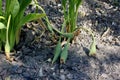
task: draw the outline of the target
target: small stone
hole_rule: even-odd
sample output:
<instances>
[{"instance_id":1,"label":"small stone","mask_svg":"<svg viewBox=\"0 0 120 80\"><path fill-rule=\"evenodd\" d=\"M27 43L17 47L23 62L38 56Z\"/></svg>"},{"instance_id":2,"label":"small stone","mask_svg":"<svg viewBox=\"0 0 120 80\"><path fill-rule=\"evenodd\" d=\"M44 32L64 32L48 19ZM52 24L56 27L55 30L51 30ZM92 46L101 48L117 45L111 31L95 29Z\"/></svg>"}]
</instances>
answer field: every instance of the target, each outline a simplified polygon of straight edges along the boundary
<instances>
[{"instance_id":1,"label":"small stone","mask_svg":"<svg viewBox=\"0 0 120 80\"><path fill-rule=\"evenodd\" d=\"M42 66L39 71L39 76L42 77L43 75L43 71Z\"/></svg>"},{"instance_id":2,"label":"small stone","mask_svg":"<svg viewBox=\"0 0 120 80\"><path fill-rule=\"evenodd\" d=\"M112 22L112 25L116 25L116 23L114 22Z\"/></svg>"},{"instance_id":3,"label":"small stone","mask_svg":"<svg viewBox=\"0 0 120 80\"><path fill-rule=\"evenodd\" d=\"M54 76L57 74L54 72L53 75Z\"/></svg>"},{"instance_id":4,"label":"small stone","mask_svg":"<svg viewBox=\"0 0 120 80\"><path fill-rule=\"evenodd\" d=\"M58 7L61 7L61 4L58 4Z\"/></svg>"},{"instance_id":5,"label":"small stone","mask_svg":"<svg viewBox=\"0 0 120 80\"><path fill-rule=\"evenodd\" d=\"M51 70L54 70L55 68L56 67L51 67Z\"/></svg>"},{"instance_id":6,"label":"small stone","mask_svg":"<svg viewBox=\"0 0 120 80\"><path fill-rule=\"evenodd\" d=\"M70 79L74 78L73 77L73 75L69 73L68 75L67 73L67 78Z\"/></svg>"},{"instance_id":7,"label":"small stone","mask_svg":"<svg viewBox=\"0 0 120 80\"><path fill-rule=\"evenodd\" d=\"M113 36L110 36L106 39L110 42L112 42Z\"/></svg>"},{"instance_id":8,"label":"small stone","mask_svg":"<svg viewBox=\"0 0 120 80\"><path fill-rule=\"evenodd\" d=\"M61 75L60 78L62 80L66 80L65 77L65 75Z\"/></svg>"},{"instance_id":9,"label":"small stone","mask_svg":"<svg viewBox=\"0 0 120 80\"><path fill-rule=\"evenodd\" d=\"M104 73L101 75L103 78L107 78L108 76L108 75Z\"/></svg>"},{"instance_id":10,"label":"small stone","mask_svg":"<svg viewBox=\"0 0 120 80\"><path fill-rule=\"evenodd\" d=\"M50 62L52 61L50 57L47 61Z\"/></svg>"},{"instance_id":11,"label":"small stone","mask_svg":"<svg viewBox=\"0 0 120 80\"><path fill-rule=\"evenodd\" d=\"M107 9L111 9L113 7L109 5L110 4L104 3L105 8Z\"/></svg>"},{"instance_id":12,"label":"small stone","mask_svg":"<svg viewBox=\"0 0 120 80\"><path fill-rule=\"evenodd\" d=\"M63 73L64 71L64 69L61 69L60 72Z\"/></svg>"}]
</instances>

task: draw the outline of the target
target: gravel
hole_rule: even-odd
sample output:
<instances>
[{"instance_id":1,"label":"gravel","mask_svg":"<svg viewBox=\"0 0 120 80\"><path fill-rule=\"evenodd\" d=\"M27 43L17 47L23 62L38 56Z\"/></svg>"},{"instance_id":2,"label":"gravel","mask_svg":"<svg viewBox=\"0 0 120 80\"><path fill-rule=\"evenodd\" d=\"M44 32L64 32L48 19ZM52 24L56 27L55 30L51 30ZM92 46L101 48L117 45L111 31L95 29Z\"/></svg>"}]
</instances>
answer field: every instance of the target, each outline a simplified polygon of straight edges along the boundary
<instances>
[{"instance_id":1,"label":"gravel","mask_svg":"<svg viewBox=\"0 0 120 80\"><path fill-rule=\"evenodd\" d=\"M33 40L41 34L41 32L37 32L30 28L27 28L25 25L23 29L22 28L22 32L23 40L21 37L21 42L19 46L16 47L17 51L14 55L16 59L17 60L11 63L10 63L5 59L5 55L4 54L0 54L0 80L52 80L119 80L120 78L120 20L120 7L119 0L88 0L84 0L82 5L79 9L78 21L78 25L91 29L94 31L97 45L97 53L96 57L90 57L88 56L90 44L91 42L91 38L86 32L82 31L73 44L70 44L69 53L68 58L66 64L59 64L58 60L55 64L51 64L51 60L53 57L54 43L52 42L48 32L47 32L39 39L33 43L32 44ZM40 2L40 3L44 8L49 18L53 24L54 25L58 28L60 28L63 21L63 15L62 13L60 1L58 0L59 1L55 3L49 2ZM109 27L110 31L103 37L102 38L102 34L104 34ZM37 30L40 31L40 27L36 27ZM34 8L28 8L30 10ZM118 1L118 3L114 2Z\"/></svg>"}]
</instances>

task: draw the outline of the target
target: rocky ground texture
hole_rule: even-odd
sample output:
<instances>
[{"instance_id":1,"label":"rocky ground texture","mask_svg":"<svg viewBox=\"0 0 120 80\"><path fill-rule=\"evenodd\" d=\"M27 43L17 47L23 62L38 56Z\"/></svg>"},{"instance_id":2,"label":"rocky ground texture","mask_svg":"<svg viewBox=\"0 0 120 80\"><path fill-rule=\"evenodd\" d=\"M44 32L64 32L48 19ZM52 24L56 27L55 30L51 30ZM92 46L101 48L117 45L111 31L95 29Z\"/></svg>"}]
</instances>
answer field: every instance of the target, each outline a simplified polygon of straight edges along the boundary
<instances>
[{"instance_id":1,"label":"rocky ground texture","mask_svg":"<svg viewBox=\"0 0 120 80\"><path fill-rule=\"evenodd\" d=\"M81 32L74 43L70 45L68 58L66 64L61 64L60 65L58 60L55 64L51 64L51 60L53 57L53 51L55 46L49 36L49 32L47 30L46 32L40 39L38 38L42 32L41 27L37 24L31 23L29 24L33 26L37 26L34 29L30 27L29 28L25 26L22 30L22 35L21 42L16 48L16 54L14 54L16 61L12 62L13 63L8 62L5 58L5 55L1 53L0 56L0 80L120 80L120 1L118 0L84 0L82 5L80 6L78 20L78 26L80 26L88 28L93 30L94 31L97 45L97 53L96 57L89 57L88 54L91 41L90 37L86 32L82 31ZM40 3L44 8L52 23L59 28L61 25L63 21L63 15L61 10L61 6L60 2L55 3L49 2L51 3L41 2ZM28 11L32 11L33 9L31 6L28 10Z\"/></svg>"}]
</instances>

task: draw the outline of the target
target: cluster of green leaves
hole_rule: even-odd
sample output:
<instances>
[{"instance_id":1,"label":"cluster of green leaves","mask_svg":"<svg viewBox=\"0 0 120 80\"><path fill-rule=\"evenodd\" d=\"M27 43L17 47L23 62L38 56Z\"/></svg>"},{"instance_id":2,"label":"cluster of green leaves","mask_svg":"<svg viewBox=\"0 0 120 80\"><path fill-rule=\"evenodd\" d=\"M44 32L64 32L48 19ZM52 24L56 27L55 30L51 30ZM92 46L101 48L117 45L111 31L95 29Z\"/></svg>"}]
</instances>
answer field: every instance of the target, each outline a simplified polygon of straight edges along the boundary
<instances>
[{"instance_id":1,"label":"cluster of green leaves","mask_svg":"<svg viewBox=\"0 0 120 80\"><path fill-rule=\"evenodd\" d=\"M6 3L5 10L2 10L2 0L0 0L0 50L1 52L3 46L6 54L7 59L11 61L10 52L14 47L14 46L18 44L20 39L20 34L22 26L23 25L28 22L39 18L41 26L42 25L44 24L40 18L42 17L46 22L47 24L47 28L54 36L57 32L59 35L59 40L55 48L54 53L54 57L52 61L53 64L60 56L60 61L61 63L65 63L66 59L67 59L69 46L70 41L72 41L74 37L75 37L79 30L80 29L84 30L90 33L92 37L93 41L91 45L91 47L89 55L95 55L96 51L95 43L95 39L93 33L89 30L85 28L81 27L78 27L76 23L77 22L78 10L79 7L82 2L82 0L62 0L62 4L64 16L64 21L62 25L61 30L59 30L52 25L51 24L44 10L40 5L39 7L37 0L33 0L32 6L36 6L36 12L34 13L30 13L26 15L24 15L25 10L29 4L30 4L32 0L6 0ZM41 14L37 12L39 8L42 12ZM65 42L64 46L63 43L63 42Z\"/></svg>"},{"instance_id":2,"label":"cluster of green leaves","mask_svg":"<svg viewBox=\"0 0 120 80\"><path fill-rule=\"evenodd\" d=\"M66 60L68 55L68 50L70 41L74 39L73 38L77 35L75 34L78 34L79 29L85 30L86 31L90 33L92 37L93 41L90 48L91 48L90 51L89 55L91 55L89 56L95 55L96 51L95 40L93 33L88 29L82 27L78 27L76 23L77 21L78 11L80 4L81 6L82 0L62 0L62 4L64 16L64 22L62 26L61 31L58 30L53 27L53 31L54 30L58 33L60 34L58 43L57 43L54 53L54 57L52 63L54 63L60 56L60 63L65 63ZM65 40L66 40L66 44L64 46L60 44L62 44L62 37L64 41Z\"/></svg>"},{"instance_id":3,"label":"cluster of green leaves","mask_svg":"<svg viewBox=\"0 0 120 80\"><path fill-rule=\"evenodd\" d=\"M5 5L5 10L2 9L2 2L3 4L2 0L0 0L0 52L3 46L4 48L7 59L11 61L10 52L14 47L16 45L19 43L20 37L21 27L26 23L30 21L35 20L39 18L41 18L45 16L47 16L43 13L30 13L26 15L24 15L24 13L26 9L31 2L33 0L6 0Z\"/></svg>"},{"instance_id":4,"label":"cluster of green leaves","mask_svg":"<svg viewBox=\"0 0 120 80\"><path fill-rule=\"evenodd\" d=\"M75 3L74 0L69 0L74 2L74 6L72 3L72 5L69 9L68 11L70 12L68 12L66 14L67 8L67 0L61 0L64 2L62 2L64 13L64 22L63 22L61 30L59 30L51 24L47 16L46 15L43 19L46 21L47 25L46 26L48 30L53 34L51 35L55 35L57 32L59 35L59 40L54 51L54 57L52 61L53 64L60 56L60 61L61 63L65 63L66 59L67 59L68 53L69 44L71 40L74 36L74 31L75 30L77 17L78 12L78 8L80 4L81 4L81 0L79 1L80 0L75 0ZM43 13L46 14L44 10L41 6L38 5L38 1L36 0L34 0L35 4L33 2L34 7L35 5L37 9L36 12L38 9L42 10ZM71 29L70 31L65 30L68 28L68 25L71 26L69 25L74 26L69 28ZM63 44L62 46L63 39L66 39L64 46ZM75 16L74 13L72 13L71 15L70 11L71 12L75 12ZM70 5L68 6L70 6L72 2L68 4ZM77 8L73 8L73 7L77 7ZM72 11L69 10L71 10L72 7ZM71 30L73 29L74 29L74 30ZM75 20L72 20L73 19Z\"/></svg>"}]
</instances>

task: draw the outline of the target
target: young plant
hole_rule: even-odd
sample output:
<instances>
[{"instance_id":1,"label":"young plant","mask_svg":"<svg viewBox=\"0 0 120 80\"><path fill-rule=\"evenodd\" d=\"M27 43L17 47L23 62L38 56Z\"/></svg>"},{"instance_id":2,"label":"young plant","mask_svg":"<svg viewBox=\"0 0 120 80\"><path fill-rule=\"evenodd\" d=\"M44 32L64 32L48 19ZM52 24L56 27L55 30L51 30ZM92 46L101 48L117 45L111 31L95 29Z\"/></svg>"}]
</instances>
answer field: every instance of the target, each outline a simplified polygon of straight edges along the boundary
<instances>
[{"instance_id":1,"label":"young plant","mask_svg":"<svg viewBox=\"0 0 120 80\"><path fill-rule=\"evenodd\" d=\"M65 63L66 60L68 55L68 50L70 41L72 41L74 37L78 35L79 33L79 29L85 30L86 31L90 33L92 37L93 41L91 45L90 53L89 54L90 56L95 55L96 51L96 47L95 40L93 33L88 29L80 27L77 26L76 21L77 23L78 9L82 2L82 0L62 0L62 4L64 16L64 22L62 26L61 31L57 30L56 28L52 27L53 29L54 30L58 33L60 34L60 38L58 43L55 49L54 57L52 63L54 63L60 56L60 63ZM60 45L62 42L61 38L63 38L63 40L67 40L65 46L64 46L62 50L61 47L63 45Z\"/></svg>"},{"instance_id":2,"label":"young plant","mask_svg":"<svg viewBox=\"0 0 120 80\"><path fill-rule=\"evenodd\" d=\"M14 47L14 46L18 44L20 39L20 34L22 26L26 23L30 21L38 19L43 17L46 15L43 13L30 13L26 15L24 15L24 13L27 7L28 7L32 0L6 0L5 3L5 10L2 10L2 0L0 0L0 50L3 46L5 50L6 58L10 61L12 61L12 58L10 56L10 52Z\"/></svg>"},{"instance_id":3,"label":"young plant","mask_svg":"<svg viewBox=\"0 0 120 80\"><path fill-rule=\"evenodd\" d=\"M55 48L54 52L54 56L52 62L53 64L60 56L60 63L65 63L68 55L68 50L70 41L72 41L74 37L78 34L79 34L79 29L82 29L88 32L92 35L93 43L91 45L91 49L89 55L91 56L95 54L96 53L95 40L93 33L88 29L80 27L77 26L76 21L77 23L78 9L79 7L82 2L82 0L62 0L62 4L64 16L64 22L63 22L61 30L59 30L52 25L51 24L47 16L46 15L43 19L46 21L47 25L48 26L46 26L49 31L53 33L51 34L54 35L57 33L59 34L59 40ZM39 6L37 0L34 0L35 4L32 4L37 7L37 9L43 10L42 11L45 15L46 14L44 10L41 8L43 7Z\"/></svg>"}]
</instances>

